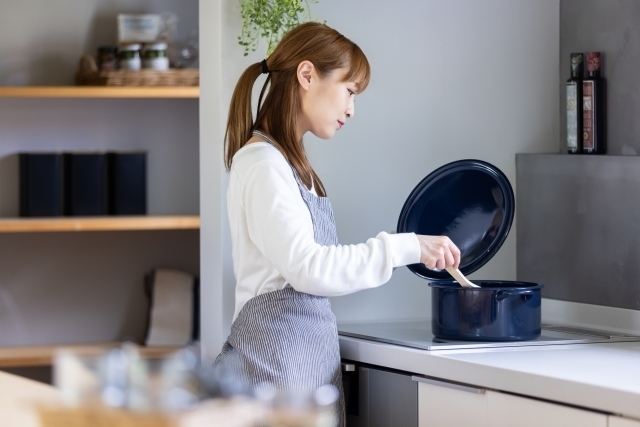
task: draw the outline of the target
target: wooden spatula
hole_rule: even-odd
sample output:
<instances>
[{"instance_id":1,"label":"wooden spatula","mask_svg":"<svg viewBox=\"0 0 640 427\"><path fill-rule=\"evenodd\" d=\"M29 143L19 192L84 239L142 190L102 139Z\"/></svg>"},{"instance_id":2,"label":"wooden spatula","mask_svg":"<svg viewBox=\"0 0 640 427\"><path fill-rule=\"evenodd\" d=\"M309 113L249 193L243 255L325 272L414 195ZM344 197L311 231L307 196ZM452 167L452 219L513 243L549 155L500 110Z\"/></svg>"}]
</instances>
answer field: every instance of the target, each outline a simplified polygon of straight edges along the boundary
<instances>
[{"instance_id":1,"label":"wooden spatula","mask_svg":"<svg viewBox=\"0 0 640 427\"><path fill-rule=\"evenodd\" d=\"M474 284L470 281L457 269L450 266L445 267L445 268L454 279L463 287L471 287L478 288L479 286Z\"/></svg>"}]
</instances>

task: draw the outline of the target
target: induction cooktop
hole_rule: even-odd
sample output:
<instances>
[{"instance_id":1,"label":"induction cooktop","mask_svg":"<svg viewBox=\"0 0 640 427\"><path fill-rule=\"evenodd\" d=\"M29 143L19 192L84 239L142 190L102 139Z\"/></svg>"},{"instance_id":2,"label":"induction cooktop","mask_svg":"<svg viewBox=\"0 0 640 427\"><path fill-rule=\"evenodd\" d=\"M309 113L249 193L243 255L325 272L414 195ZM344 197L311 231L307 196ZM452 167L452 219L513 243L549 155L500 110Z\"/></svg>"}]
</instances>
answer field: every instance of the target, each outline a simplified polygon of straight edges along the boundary
<instances>
[{"instance_id":1,"label":"induction cooktop","mask_svg":"<svg viewBox=\"0 0 640 427\"><path fill-rule=\"evenodd\" d=\"M636 336L610 332L572 327L543 324L540 337L534 340L522 341L495 342L459 341L440 340L431 333L431 320L424 321L388 322L338 324L338 331L339 335L425 350L454 350L459 349L513 347L576 344L621 342L628 341L640 341L640 336Z\"/></svg>"}]
</instances>

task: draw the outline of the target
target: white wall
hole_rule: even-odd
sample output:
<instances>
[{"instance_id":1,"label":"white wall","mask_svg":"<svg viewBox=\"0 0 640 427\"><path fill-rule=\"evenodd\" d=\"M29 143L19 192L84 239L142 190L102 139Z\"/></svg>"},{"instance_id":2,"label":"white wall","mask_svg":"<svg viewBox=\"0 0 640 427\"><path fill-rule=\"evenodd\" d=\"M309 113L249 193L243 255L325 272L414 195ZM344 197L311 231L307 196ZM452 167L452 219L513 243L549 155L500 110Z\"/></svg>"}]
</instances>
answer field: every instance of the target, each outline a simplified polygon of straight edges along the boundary
<instances>
[{"instance_id":1,"label":"white wall","mask_svg":"<svg viewBox=\"0 0 640 427\"><path fill-rule=\"evenodd\" d=\"M313 10L315 16L360 45L372 65L372 81L366 92L357 97L355 117L329 142L306 137L306 146L313 164L322 178L333 204L341 243L361 242L383 230L393 230L403 202L415 185L432 170L448 162L464 158L475 158L491 162L505 172L515 187L515 152L555 152L558 145L558 104L559 0L516 1L510 0L399 0L394 2L377 0L320 0ZM390 283L377 289L333 299L332 304L339 321L374 319L425 318L431 309L427 283L404 269L397 269ZM249 64L263 59L265 49L245 57L236 40L241 28L238 3L233 0L224 0L220 11L222 26L220 58L222 111L217 117L224 123L231 93L239 75ZM220 322L213 325L203 324L203 331L210 327L228 330L233 310L233 276L229 247L226 217L206 217L202 218L220 230L219 243L223 249L221 282L207 285L218 290L223 302ZM513 230L499 253L473 278L516 279L515 234ZM205 344L213 354L221 343L212 340ZM204 117L213 116L201 108ZM222 163L214 165L222 170Z\"/></svg>"},{"instance_id":2,"label":"white wall","mask_svg":"<svg viewBox=\"0 0 640 427\"><path fill-rule=\"evenodd\" d=\"M207 55L201 55L200 68L200 203L201 228L200 232L201 284L201 332L202 354L204 358L211 360L215 358L228 334L228 327L223 322L223 271L231 267L223 264L223 230L228 228L225 213L222 205L224 198L224 170L222 157L223 147L223 114L221 94L222 72L221 54L222 38L222 24L221 1L199 0L200 26L200 49Z\"/></svg>"}]
</instances>

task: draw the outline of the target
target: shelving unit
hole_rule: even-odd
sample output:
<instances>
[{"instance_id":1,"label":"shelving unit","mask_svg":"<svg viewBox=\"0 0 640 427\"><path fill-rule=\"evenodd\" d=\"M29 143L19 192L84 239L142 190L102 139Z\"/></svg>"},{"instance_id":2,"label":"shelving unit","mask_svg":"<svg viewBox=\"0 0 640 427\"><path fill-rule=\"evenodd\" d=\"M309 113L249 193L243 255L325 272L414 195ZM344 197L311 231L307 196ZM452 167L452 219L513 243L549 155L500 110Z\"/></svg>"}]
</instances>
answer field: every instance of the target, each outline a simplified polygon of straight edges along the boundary
<instances>
[{"instance_id":1,"label":"shelving unit","mask_svg":"<svg viewBox=\"0 0 640 427\"><path fill-rule=\"evenodd\" d=\"M0 233L58 232L81 231L114 231L137 230L175 230L200 229L200 218L196 216L154 216L122 217L93 217L37 218L20 218L0 219Z\"/></svg>"},{"instance_id":2,"label":"shelving unit","mask_svg":"<svg viewBox=\"0 0 640 427\"><path fill-rule=\"evenodd\" d=\"M0 87L0 98L199 98L199 87L195 86L191 87L147 87L125 86L32 86L30 87Z\"/></svg>"},{"instance_id":3,"label":"shelving unit","mask_svg":"<svg viewBox=\"0 0 640 427\"><path fill-rule=\"evenodd\" d=\"M158 248L165 244L161 239L168 239L166 245L177 241L180 246L187 241L194 241L192 235L200 229L200 216L196 212L185 215L97 216L93 217L52 217L40 218L0 217L0 234L19 243L20 251L25 250L22 242L45 242L44 247L52 242L62 242L61 252L69 251L70 241L72 246L78 242L87 245L87 259L84 267L79 269L83 281L90 284L94 281L87 271L94 268L99 278L95 283L108 283L105 276L117 278L116 287L120 289L128 280L122 273L134 271L140 277L152 268L159 266L168 266L179 269L184 265L184 257L176 264L172 264L171 258L158 257ZM155 87L51 86L0 87L0 98L10 108L13 99L33 100L36 104L40 100L97 100L92 106L98 106L99 100L148 100L145 105L185 100L191 105L199 99L200 87L183 87L161 86ZM95 335L96 344L54 345L0 346L0 368L48 367L52 365L56 349L61 347L68 348L81 355L99 355L107 349L119 346L120 342L110 341L129 334L111 334ZM104 262L94 262L96 256L104 256L105 251L113 251L113 245L122 239L138 244L142 241L153 242L148 252L144 251L140 263L146 266L138 271L132 266L131 257L124 261L116 256L118 267L110 269L104 267ZM139 347L141 356L147 358L159 358L168 356L180 348L179 347ZM172 234L161 237L149 233L130 235L110 239L106 234L121 231L162 231L186 231L189 234ZM31 277L24 286L46 294ZM68 233L100 232L101 236L95 235L84 237L79 235L70 240ZM107 322L105 311L95 310L97 314L96 322ZM67 334L60 338L54 333L53 340L61 339L61 343L72 342L73 338ZM94 241L101 243L100 255L92 255L96 250L92 245ZM93 297L81 291L82 299L95 304ZM29 254L34 259L42 259L42 251ZM69 111L81 105L72 102L63 105L73 105L64 111ZM106 294L105 303L113 305L115 300ZM46 280L47 286L58 286L59 282ZM69 284L67 277L64 285L70 289L78 283ZM62 240L45 235L60 234ZM54 303L60 307L60 301L53 298ZM72 297L77 297L78 291L74 289ZM131 318L117 320L131 322ZM33 126L51 126L37 123ZM149 260L154 258L158 260L156 264ZM25 108L30 108L34 104L28 103ZM182 208L189 213L194 209ZM57 269L47 267L55 273ZM66 310L74 308L64 306ZM20 234L25 234L24 241ZM67 116L61 115L63 121ZM123 300L129 297L118 297Z\"/></svg>"},{"instance_id":4,"label":"shelving unit","mask_svg":"<svg viewBox=\"0 0 640 427\"><path fill-rule=\"evenodd\" d=\"M67 349L80 356L86 357L97 356L109 349L117 347L121 344L117 342L110 342L106 343L63 345L35 346L13 347L6 347L0 348L0 368L51 366L57 350L62 348ZM152 347L145 347L139 346L138 350L142 358L161 358L169 356L183 347L172 346Z\"/></svg>"},{"instance_id":5,"label":"shelving unit","mask_svg":"<svg viewBox=\"0 0 640 427\"><path fill-rule=\"evenodd\" d=\"M22 17L14 35L19 44L9 42L0 47L2 54L13 66L2 77L0 89L0 231L0 288L4 295L0 305L4 329L0 342L0 367L12 368L50 366L56 349L73 341L72 350L94 354L119 345L126 337L142 343L148 321L149 299L144 287L146 277L155 269L170 269L198 275L200 266L199 167L199 86L75 86L72 82L79 54L96 52L97 43L115 43L112 25L118 14L141 10L145 13L175 13L180 19L181 38L198 28L198 3L173 0L159 4L133 0L110 12L96 2L70 16L65 10L75 7L72 1L64 0L60 6L47 11L47 26L33 10L38 2L19 2L9 5L5 15ZM147 177L147 215L131 216L57 217L19 218L19 163L16 154L23 152L72 152L143 151L148 152ZM175 351L178 347L156 348L139 347L143 357L163 357ZM23 50L20 46L43 45L56 45L55 55L43 50ZM39 369L27 370L18 374L38 376Z\"/></svg>"}]
</instances>

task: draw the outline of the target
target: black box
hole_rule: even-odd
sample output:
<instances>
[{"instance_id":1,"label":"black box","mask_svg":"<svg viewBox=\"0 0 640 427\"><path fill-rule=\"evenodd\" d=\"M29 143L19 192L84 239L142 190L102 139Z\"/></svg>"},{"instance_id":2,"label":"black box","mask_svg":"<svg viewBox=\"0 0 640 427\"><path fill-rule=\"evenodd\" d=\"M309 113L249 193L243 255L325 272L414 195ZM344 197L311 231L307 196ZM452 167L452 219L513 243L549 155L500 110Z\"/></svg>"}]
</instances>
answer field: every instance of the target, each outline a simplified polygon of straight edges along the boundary
<instances>
[{"instance_id":1,"label":"black box","mask_svg":"<svg viewBox=\"0 0 640 427\"><path fill-rule=\"evenodd\" d=\"M143 151L138 151L134 152L108 152L109 164L109 214L114 215L143 215L147 214L147 153Z\"/></svg>"},{"instance_id":2,"label":"black box","mask_svg":"<svg viewBox=\"0 0 640 427\"><path fill-rule=\"evenodd\" d=\"M19 153L20 217L46 217L63 215L63 156L59 153Z\"/></svg>"},{"instance_id":3,"label":"black box","mask_svg":"<svg viewBox=\"0 0 640 427\"><path fill-rule=\"evenodd\" d=\"M103 153L65 153L64 158L65 180L65 214L71 216L96 216L108 214L107 193L107 155Z\"/></svg>"}]
</instances>

